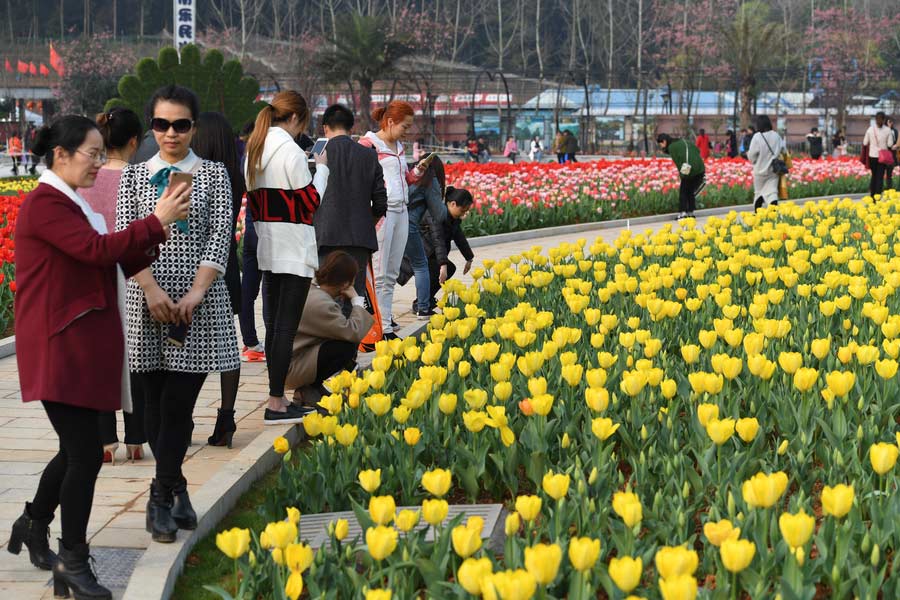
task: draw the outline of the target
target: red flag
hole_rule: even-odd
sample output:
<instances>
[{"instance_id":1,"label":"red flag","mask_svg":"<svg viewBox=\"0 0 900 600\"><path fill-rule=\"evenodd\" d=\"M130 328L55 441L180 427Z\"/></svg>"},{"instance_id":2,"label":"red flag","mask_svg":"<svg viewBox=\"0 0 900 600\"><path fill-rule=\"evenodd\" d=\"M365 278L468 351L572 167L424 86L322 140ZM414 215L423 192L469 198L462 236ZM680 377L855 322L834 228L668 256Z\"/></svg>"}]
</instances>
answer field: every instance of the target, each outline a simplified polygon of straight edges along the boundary
<instances>
[{"instance_id":1,"label":"red flag","mask_svg":"<svg viewBox=\"0 0 900 600\"><path fill-rule=\"evenodd\" d=\"M30 63L29 64L29 71L30 75L35 76L39 75L38 74L37 66L32 62Z\"/></svg>"},{"instance_id":2,"label":"red flag","mask_svg":"<svg viewBox=\"0 0 900 600\"><path fill-rule=\"evenodd\" d=\"M18 73L23 74L27 74L28 72L28 64L18 59L17 64L17 69Z\"/></svg>"},{"instance_id":3,"label":"red flag","mask_svg":"<svg viewBox=\"0 0 900 600\"><path fill-rule=\"evenodd\" d=\"M64 76L64 66L61 57L58 53L53 46L52 41L49 48L50 56L49 60L50 62L50 66L56 71L59 76Z\"/></svg>"},{"instance_id":4,"label":"red flag","mask_svg":"<svg viewBox=\"0 0 900 600\"><path fill-rule=\"evenodd\" d=\"M48 67L43 63L41 63L39 69L40 74L45 77L49 76L50 73Z\"/></svg>"},{"instance_id":5,"label":"red flag","mask_svg":"<svg viewBox=\"0 0 900 600\"><path fill-rule=\"evenodd\" d=\"M5 60L5 67L6 71L11 73L15 71L14 70L8 58L6 59Z\"/></svg>"}]
</instances>

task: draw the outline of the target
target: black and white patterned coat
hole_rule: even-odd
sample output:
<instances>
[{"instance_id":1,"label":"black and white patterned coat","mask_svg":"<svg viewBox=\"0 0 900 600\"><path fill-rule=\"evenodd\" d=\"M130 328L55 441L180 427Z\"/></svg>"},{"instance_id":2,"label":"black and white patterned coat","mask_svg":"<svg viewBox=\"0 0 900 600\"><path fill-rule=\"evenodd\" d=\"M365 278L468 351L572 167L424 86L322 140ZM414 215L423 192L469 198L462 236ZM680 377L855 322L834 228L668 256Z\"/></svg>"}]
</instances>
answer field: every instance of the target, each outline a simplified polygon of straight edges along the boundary
<instances>
[{"instance_id":1,"label":"black and white patterned coat","mask_svg":"<svg viewBox=\"0 0 900 600\"><path fill-rule=\"evenodd\" d=\"M183 347L178 347L167 341L169 325L157 322L151 316L142 289L134 279L127 281L126 302L129 367L132 372L146 372L160 370L201 373L235 370L240 366L235 326L225 279L220 276L213 281L202 303L197 306ZM188 158L176 165L193 173L193 187L189 217L189 233L183 233L173 226L170 239L162 245L159 259L150 266L154 279L176 304L190 290L199 266L209 266L224 274L232 235L232 201L229 179L224 164L200 159L191 153ZM143 218L153 213L157 202L157 187L150 183L151 176L161 165L158 155L146 162L128 166L123 170L118 191L116 229L122 230L135 220Z\"/></svg>"}]
</instances>

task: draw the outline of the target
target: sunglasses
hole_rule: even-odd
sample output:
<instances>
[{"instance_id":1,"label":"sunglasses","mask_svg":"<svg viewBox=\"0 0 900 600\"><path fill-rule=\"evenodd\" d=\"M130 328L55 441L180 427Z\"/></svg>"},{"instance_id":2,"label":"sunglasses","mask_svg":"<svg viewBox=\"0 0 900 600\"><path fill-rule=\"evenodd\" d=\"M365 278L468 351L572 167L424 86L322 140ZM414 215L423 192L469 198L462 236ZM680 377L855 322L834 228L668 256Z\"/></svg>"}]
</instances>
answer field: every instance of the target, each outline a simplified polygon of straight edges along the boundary
<instances>
[{"instance_id":1,"label":"sunglasses","mask_svg":"<svg viewBox=\"0 0 900 600\"><path fill-rule=\"evenodd\" d=\"M153 131L161 133L167 133L170 127L178 134L184 134L189 132L192 128L194 124L194 121L189 119L178 119L174 121L170 121L162 118L153 118L151 121L151 127Z\"/></svg>"}]
</instances>

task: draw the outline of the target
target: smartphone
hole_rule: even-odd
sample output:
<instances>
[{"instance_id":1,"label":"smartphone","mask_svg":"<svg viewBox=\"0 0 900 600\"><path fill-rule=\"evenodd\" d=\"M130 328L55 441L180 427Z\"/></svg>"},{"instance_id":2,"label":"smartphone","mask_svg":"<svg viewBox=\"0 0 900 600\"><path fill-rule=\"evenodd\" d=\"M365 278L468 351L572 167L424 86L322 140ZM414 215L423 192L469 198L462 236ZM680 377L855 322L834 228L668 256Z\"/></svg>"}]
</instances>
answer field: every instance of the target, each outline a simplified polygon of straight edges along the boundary
<instances>
[{"instance_id":1,"label":"smartphone","mask_svg":"<svg viewBox=\"0 0 900 600\"><path fill-rule=\"evenodd\" d=\"M174 171L170 173L169 183L169 187L175 186L181 183L186 183L188 186L192 184L193 175L191 173ZM187 220L176 220L176 226L181 232L185 234L189 232L189 225Z\"/></svg>"},{"instance_id":2,"label":"smartphone","mask_svg":"<svg viewBox=\"0 0 900 600\"><path fill-rule=\"evenodd\" d=\"M419 162L422 169L428 168L433 160L437 156L437 152L433 152Z\"/></svg>"},{"instance_id":3,"label":"smartphone","mask_svg":"<svg viewBox=\"0 0 900 600\"><path fill-rule=\"evenodd\" d=\"M315 142L310 152L310 157L321 153L325 148L328 142L328 138L318 138Z\"/></svg>"},{"instance_id":4,"label":"smartphone","mask_svg":"<svg viewBox=\"0 0 900 600\"><path fill-rule=\"evenodd\" d=\"M168 342L177 347L183 347L189 327L187 323L178 323L174 324L170 324L167 337Z\"/></svg>"}]
</instances>

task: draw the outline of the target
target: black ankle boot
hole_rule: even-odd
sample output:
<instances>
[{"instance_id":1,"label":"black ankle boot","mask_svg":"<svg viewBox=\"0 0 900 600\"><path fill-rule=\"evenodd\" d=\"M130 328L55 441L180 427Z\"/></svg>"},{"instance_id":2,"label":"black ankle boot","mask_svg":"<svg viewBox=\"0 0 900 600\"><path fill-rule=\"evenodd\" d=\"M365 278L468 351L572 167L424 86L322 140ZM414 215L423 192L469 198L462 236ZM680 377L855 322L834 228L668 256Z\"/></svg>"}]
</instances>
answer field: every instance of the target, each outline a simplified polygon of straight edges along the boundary
<instances>
[{"instance_id":1,"label":"black ankle boot","mask_svg":"<svg viewBox=\"0 0 900 600\"><path fill-rule=\"evenodd\" d=\"M172 490L173 500L173 504L171 510L171 517L177 525L179 529L189 530L193 530L197 528L197 516L195 511L192 506L188 493L186 480L182 480L182 482Z\"/></svg>"},{"instance_id":2,"label":"black ankle boot","mask_svg":"<svg viewBox=\"0 0 900 600\"><path fill-rule=\"evenodd\" d=\"M226 446L230 449L232 446L232 441L233 435L236 430L236 424L234 419L235 411L220 409L219 408L213 434L208 439L208 444L212 446Z\"/></svg>"},{"instance_id":3,"label":"black ankle boot","mask_svg":"<svg viewBox=\"0 0 900 600\"><path fill-rule=\"evenodd\" d=\"M154 478L150 488L150 498L147 505L146 518L146 530L151 533L154 541L165 543L171 543L175 541L178 527L172 516L172 507L173 503L171 491L166 489Z\"/></svg>"},{"instance_id":4,"label":"black ankle boot","mask_svg":"<svg viewBox=\"0 0 900 600\"><path fill-rule=\"evenodd\" d=\"M38 520L31 517L31 503L26 503L24 513L14 522L8 545L8 551L16 555L20 554L23 543L28 549L30 560L33 565L43 570L51 570L59 557L49 548L49 525L53 519L53 514L48 518Z\"/></svg>"},{"instance_id":5,"label":"black ankle boot","mask_svg":"<svg viewBox=\"0 0 900 600\"><path fill-rule=\"evenodd\" d=\"M59 560L53 568L54 598L68 598L70 589L75 600L112 600L112 592L98 583L97 578L90 565L89 545L85 544L78 544L70 549L60 539L59 544Z\"/></svg>"}]
</instances>

